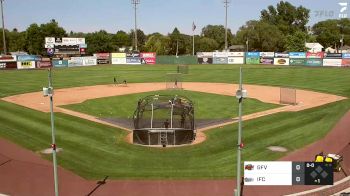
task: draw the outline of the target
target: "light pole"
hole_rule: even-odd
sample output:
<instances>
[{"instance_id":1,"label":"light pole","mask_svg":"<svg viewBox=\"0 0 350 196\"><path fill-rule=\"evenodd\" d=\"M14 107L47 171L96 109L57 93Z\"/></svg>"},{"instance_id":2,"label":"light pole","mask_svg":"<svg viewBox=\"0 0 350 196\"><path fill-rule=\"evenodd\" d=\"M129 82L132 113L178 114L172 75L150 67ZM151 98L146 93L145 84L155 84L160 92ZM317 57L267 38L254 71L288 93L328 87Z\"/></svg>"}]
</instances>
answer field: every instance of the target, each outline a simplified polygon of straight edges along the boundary
<instances>
[{"instance_id":1,"label":"light pole","mask_svg":"<svg viewBox=\"0 0 350 196\"><path fill-rule=\"evenodd\" d=\"M2 21L2 27L3 35L3 39L4 55L8 54L7 53L6 40L5 35L5 31L4 18L3 5L3 1L5 0L0 0L1 4Z\"/></svg>"},{"instance_id":2,"label":"light pole","mask_svg":"<svg viewBox=\"0 0 350 196\"><path fill-rule=\"evenodd\" d=\"M140 0L131 0L131 1L134 6L134 18L135 22L134 33L134 42L136 51L138 51L138 45L137 30L137 5L140 4Z\"/></svg>"},{"instance_id":3,"label":"light pole","mask_svg":"<svg viewBox=\"0 0 350 196\"><path fill-rule=\"evenodd\" d=\"M59 195L58 190L58 183L57 164L56 152L57 148L55 138L54 118L53 107L53 93L52 80L52 76L51 67L49 70L48 77L49 83L49 87L47 88L44 87L43 89L43 93L45 97L48 96L50 97L50 104L51 122L52 141L51 148L52 146L52 148L54 171L54 182L55 196L57 196Z\"/></svg>"},{"instance_id":4,"label":"light pole","mask_svg":"<svg viewBox=\"0 0 350 196\"><path fill-rule=\"evenodd\" d=\"M228 13L227 15L228 11L228 5L230 2L230 0L224 0L225 14L225 50L229 49L228 48L228 39L227 41L228 37L227 34L228 32L227 27L227 23Z\"/></svg>"},{"instance_id":5,"label":"light pole","mask_svg":"<svg viewBox=\"0 0 350 196\"><path fill-rule=\"evenodd\" d=\"M235 193L236 196L238 196L242 195L241 190L241 151L244 145L243 146L242 139L242 117L243 99L246 98L247 98L247 91L243 89L243 84L242 79L243 81L242 67L240 67L240 81L239 88L236 93L236 98L238 99L239 103L239 116L238 133L237 152L237 187Z\"/></svg>"}]
</instances>

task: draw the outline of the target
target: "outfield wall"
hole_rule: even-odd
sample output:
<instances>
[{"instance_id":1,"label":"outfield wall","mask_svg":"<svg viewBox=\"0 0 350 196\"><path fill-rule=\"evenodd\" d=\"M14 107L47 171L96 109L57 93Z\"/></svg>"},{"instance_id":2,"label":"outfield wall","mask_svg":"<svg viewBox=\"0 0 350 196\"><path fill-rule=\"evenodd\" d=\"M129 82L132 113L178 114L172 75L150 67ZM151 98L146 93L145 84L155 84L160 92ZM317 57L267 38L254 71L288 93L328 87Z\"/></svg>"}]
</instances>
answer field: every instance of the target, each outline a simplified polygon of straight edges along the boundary
<instances>
[{"instance_id":1,"label":"outfield wall","mask_svg":"<svg viewBox=\"0 0 350 196\"><path fill-rule=\"evenodd\" d=\"M291 52L287 53L271 52L197 52L197 64L242 64L257 65L261 64L268 65L293 66L303 66L318 67L322 66L327 67L350 67L350 54L346 53L329 53L319 52L315 53L307 52Z\"/></svg>"}]
</instances>

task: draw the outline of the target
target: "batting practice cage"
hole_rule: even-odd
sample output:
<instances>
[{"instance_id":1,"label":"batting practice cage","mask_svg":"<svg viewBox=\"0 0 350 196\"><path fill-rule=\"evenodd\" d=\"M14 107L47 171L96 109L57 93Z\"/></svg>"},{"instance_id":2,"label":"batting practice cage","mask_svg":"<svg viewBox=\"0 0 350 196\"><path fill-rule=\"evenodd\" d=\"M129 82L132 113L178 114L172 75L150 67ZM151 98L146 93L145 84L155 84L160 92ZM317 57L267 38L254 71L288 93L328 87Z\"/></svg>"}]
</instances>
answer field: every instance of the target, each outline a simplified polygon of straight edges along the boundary
<instances>
[{"instance_id":1,"label":"batting practice cage","mask_svg":"<svg viewBox=\"0 0 350 196\"><path fill-rule=\"evenodd\" d=\"M164 147L168 145L178 145L189 144L193 142L195 138L194 109L192 101L185 97L170 95L151 95L139 100L137 105L137 109L135 110L133 119L134 123L133 138L133 143L143 145L161 145Z\"/></svg>"},{"instance_id":2,"label":"batting practice cage","mask_svg":"<svg viewBox=\"0 0 350 196\"><path fill-rule=\"evenodd\" d=\"M186 74L190 73L189 72L189 66L187 65L178 65L177 68L177 73Z\"/></svg>"}]
</instances>

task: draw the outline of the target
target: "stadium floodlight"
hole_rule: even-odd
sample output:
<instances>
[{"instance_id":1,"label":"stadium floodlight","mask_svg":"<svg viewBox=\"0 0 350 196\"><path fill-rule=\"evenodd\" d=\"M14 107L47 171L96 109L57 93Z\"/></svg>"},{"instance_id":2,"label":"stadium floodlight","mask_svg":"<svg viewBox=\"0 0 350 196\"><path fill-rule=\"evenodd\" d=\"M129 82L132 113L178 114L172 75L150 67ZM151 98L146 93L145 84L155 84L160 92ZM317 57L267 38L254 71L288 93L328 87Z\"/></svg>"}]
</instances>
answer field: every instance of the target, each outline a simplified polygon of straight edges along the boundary
<instances>
[{"instance_id":1,"label":"stadium floodlight","mask_svg":"<svg viewBox=\"0 0 350 196\"><path fill-rule=\"evenodd\" d=\"M5 0L0 0L1 5L2 21L2 27L3 37L3 41L4 55L8 54L7 53L6 40L5 33L4 18L3 5L3 1Z\"/></svg>"},{"instance_id":2,"label":"stadium floodlight","mask_svg":"<svg viewBox=\"0 0 350 196\"><path fill-rule=\"evenodd\" d=\"M138 45L137 30L137 5L140 4L140 0L131 0L131 2L134 6L134 18L135 22L134 33L134 38L135 50L138 51Z\"/></svg>"},{"instance_id":3,"label":"stadium floodlight","mask_svg":"<svg viewBox=\"0 0 350 196\"><path fill-rule=\"evenodd\" d=\"M228 31L227 26L228 10L228 6L230 5L228 5L230 2L230 0L225 0L222 2L226 5L224 5L225 9L225 50L229 49L228 48L228 35L227 37Z\"/></svg>"}]
</instances>

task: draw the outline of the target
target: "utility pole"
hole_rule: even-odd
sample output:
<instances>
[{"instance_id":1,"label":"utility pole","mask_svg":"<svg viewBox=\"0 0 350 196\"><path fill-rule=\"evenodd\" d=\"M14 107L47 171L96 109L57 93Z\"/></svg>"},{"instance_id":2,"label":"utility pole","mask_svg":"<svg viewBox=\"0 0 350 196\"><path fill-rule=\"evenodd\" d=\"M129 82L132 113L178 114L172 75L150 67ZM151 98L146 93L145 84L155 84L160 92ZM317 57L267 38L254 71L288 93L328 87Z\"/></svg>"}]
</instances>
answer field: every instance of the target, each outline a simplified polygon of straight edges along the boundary
<instances>
[{"instance_id":1,"label":"utility pole","mask_svg":"<svg viewBox=\"0 0 350 196\"><path fill-rule=\"evenodd\" d=\"M244 145L242 142L242 117L243 99L246 98L247 98L247 91L243 89L243 80L242 67L240 67L240 77L239 88L236 93L236 98L238 99L239 103L239 116L238 133L237 152L237 184L235 192L235 196L240 196L242 195L241 190L241 166L241 151L244 146Z\"/></svg>"},{"instance_id":2,"label":"utility pole","mask_svg":"<svg viewBox=\"0 0 350 196\"><path fill-rule=\"evenodd\" d=\"M131 1L134 6L134 18L135 22L134 33L134 38L135 50L138 51L138 45L137 30L137 7L139 3L140 5L140 0L131 0Z\"/></svg>"},{"instance_id":3,"label":"utility pole","mask_svg":"<svg viewBox=\"0 0 350 196\"><path fill-rule=\"evenodd\" d=\"M52 72L50 67L48 74L48 79L49 85L48 87L44 87L43 90L44 97L47 97L47 95L50 99L50 106L51 120L51 124L52 142L51 146L52 150L53 160L54 178L54 184L55 196L57 196L59 195L58 186L58 181L57 166L57 162L56 153L57 147L55 139L54 117L53 108L53 93L54 95L52 84Z\"/></svg>"},{"instance_id":4,"label":"utility pole","mask_svg":"<svg viewBox=\"0 0 350 196\"><path fill-rule=\"evenodd\" d=\"M224 0L224 2L222 2L226 5L224 5L226 13L225 11L225 50L229 49L228 48L228 39L227 41L228 37L227 35L228 31L227 26L228 10L228 6L230 5L228 5L230 2L230 0Z\"/></svg>"},{"instance_id":5,"label":"utility pole","mask_svg":"<svg viewBox=\"0 0 350 196\"><path fill-rule=\"evenodd\" d=\"M2 27L3 37L3 41L4 55L8 54L7 53L6 41L5 32L4 18L3 5L3 1L5 0L0 0L1 4L2 21Z\"/></svg>"}]
</instances>

